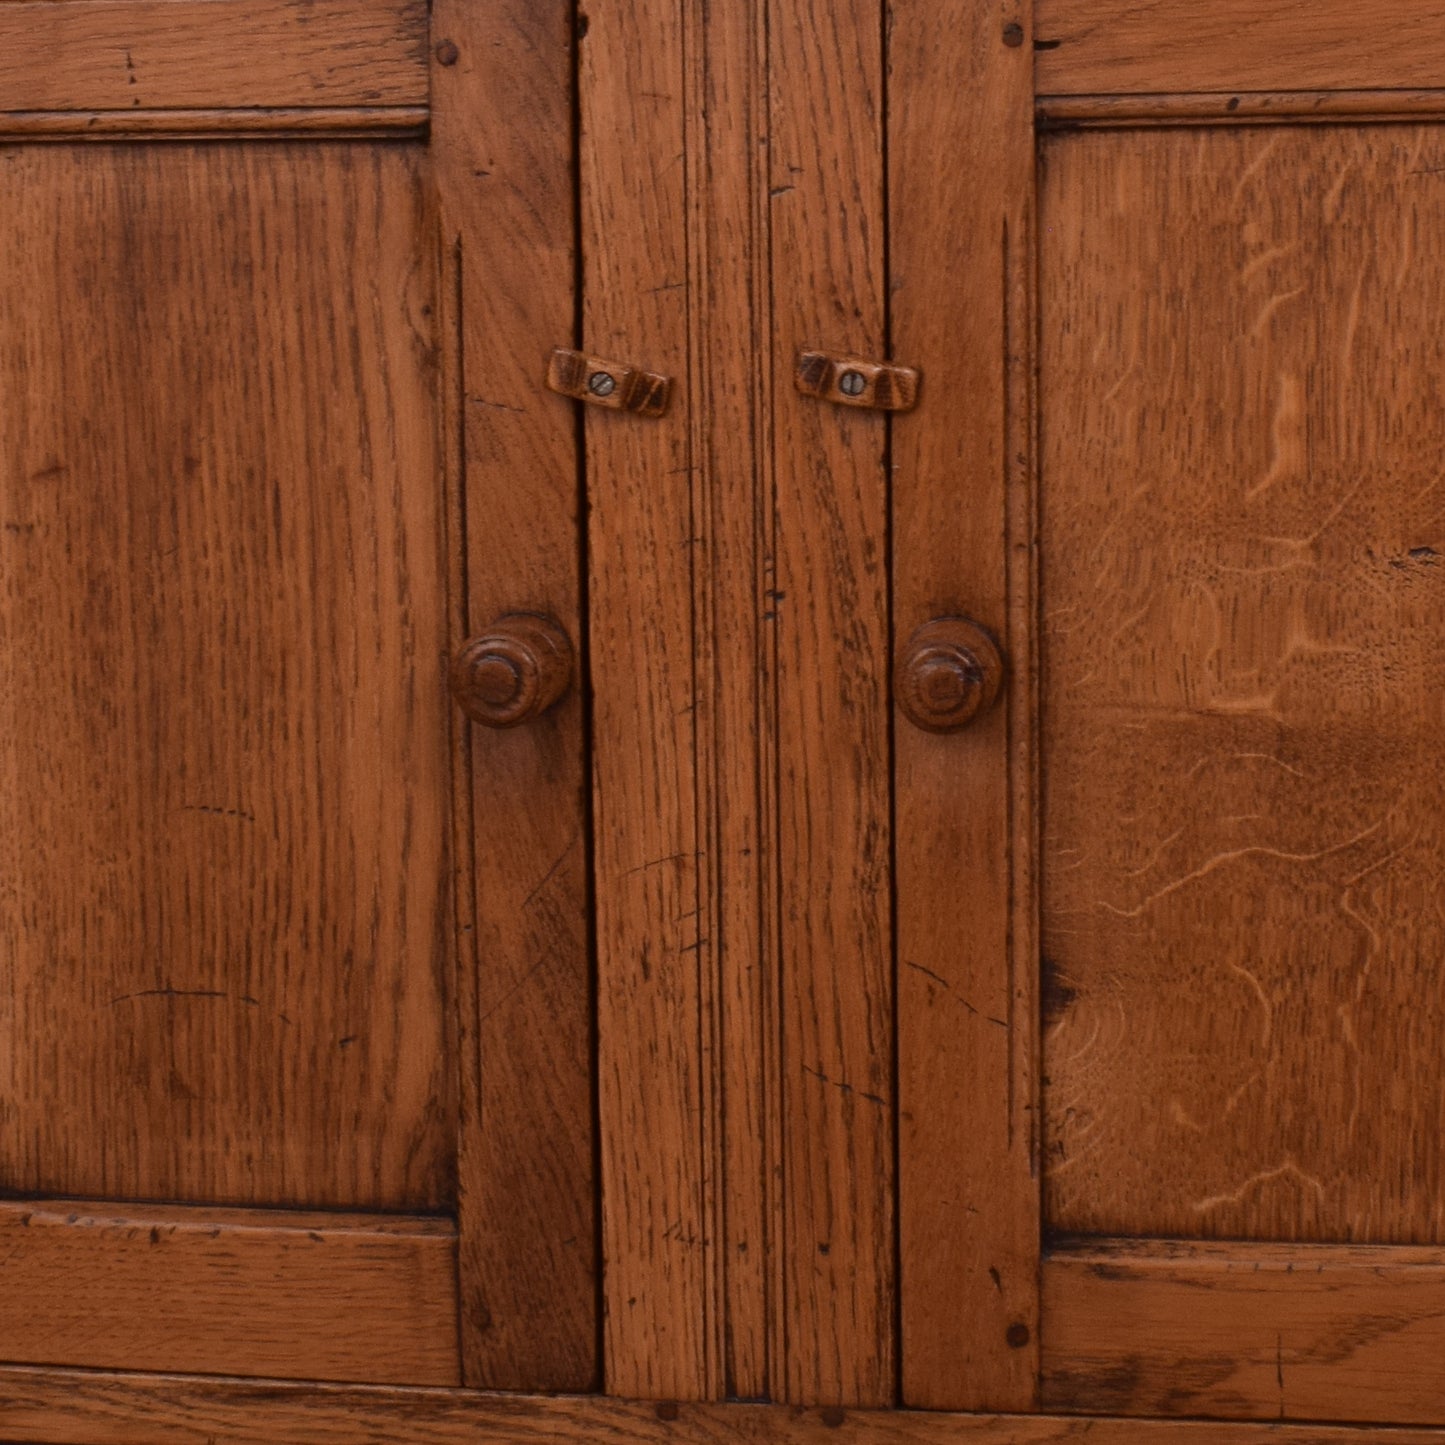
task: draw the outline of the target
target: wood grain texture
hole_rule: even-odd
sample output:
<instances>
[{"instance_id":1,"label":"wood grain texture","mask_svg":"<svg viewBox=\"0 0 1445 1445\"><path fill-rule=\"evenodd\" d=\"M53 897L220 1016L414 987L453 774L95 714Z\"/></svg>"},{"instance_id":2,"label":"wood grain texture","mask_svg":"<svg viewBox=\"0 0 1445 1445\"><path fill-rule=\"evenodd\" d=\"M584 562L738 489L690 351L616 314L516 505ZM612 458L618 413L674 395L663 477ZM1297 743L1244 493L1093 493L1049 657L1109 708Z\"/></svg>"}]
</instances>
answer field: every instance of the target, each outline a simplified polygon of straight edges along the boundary
<instances>
[{"instance_id":1,"label":"wood grain texture","mask_svg":"<svg viewBox=\"0 0 1445 1445\"><path fill-rule=\"evenodd\" d=\"M1445 496L1440 489L1439 438L1445 425L1445 343L1430 299L1445 289L1445 139L1435 127L1344 127L1070 136L1045 143L1042 342L1047 1219L1067 1232L1426 1244L1444 1240L1442 1012L1435 962L1445 948L1440 750L1445 733Z\"/></svg>"},{"instance_id":2,"label":"wood grain texture","mask_svg":"<svg viewBox=\"0 0 1445 1445\"><path fill-rule=\"evenodd\" d=\"M780 934L782 1239L786 1354L774 1398L835 1405L892 1404L896 1388L895 1332L893 979L891 913L885 415L819 404L793 390L793 360L804 347L864 357L889 355L885 325L882 12L878 0L806 0L772 10L769 27L773 414L776 475L776 585Z\"/></svg>"},{"instance_id":3,"label":"wood grain texture","mask_svg":"<svg viewBox=\"0 0 1445 1445\"><path fill-rule=\"evenodd\" d=\"M1435 1248L1092 1239L1050 1253L1043 1265L1042 1405L1045 1409L1140 1414L1431 1424L1445 1418L1445 1386L1435 1365L1445 1351L1445 1262Z\"/></svg>"},{"instance_id":4,"label":"wood grain texture","mask_svg":"<svg viewBox=\"0 0 1445 1445\"><path fill-rule=\"evenodd\" d=\"M606 1386L614 1394L695 1399L718 1394L720 1364L710 1255L716 1246L715 1217L704 1190L715 1125L703 1047L711 1032L711 992L702 965L693 628L692 404L689 387L679 385L672 409L659 420L586 409L593 762ZM685 99L684 0L642 0L590 8L580 63L584 347L592 354L639 358L662 375L688 375L689 272Z\"/></svg>"},{"instance_id":5,"label":"wood grain texture","mask_svg":"<svg viewBox=\"0 0 1445 1445\"><path fill-rule=\"evenodd\" d=\"M778 1220L779 1111L775 851L771 782L775 730L770 651L772 638L770 369L759 360L769 344L768 159L755 139L767 129L766 0L735 0L727 6L695 5L689 13L686 83L689 114L705 114L707 124L686 126L688 190L689 324L693 587L699 834L698 958L709 1031L699 1036L718 1124L707 1134L708 1208L719 1247L708 1256L708 1327L719 1364L709 1379L714 1395L767 1399L785 1350Z\"/></svg>"},{"instance_id":6,"label":"wood grain texture","mask_svg":"<svg viewBox=\"0 0 1445 1445\"><path fill-rule=\"evenodd\" d=\"M1445 1431L1064 1416L974 1415L901 1411L853 1411L742 1404L645 1403L598 1397L539 1397L450 1390L365 1388L29 1369L0 1369L0 1427L8 1437L41 1445L368 1445L701 1445L1071 1445L1086 1438L1090 1445L1441 1445Z\"/></svg>"},{"instance_id":7,"label":"wood grain texture","mask_svg":"<svg viewBox=\"0 0 1445 1445\"><path fill-rule=\"evenodd\" d=\"M427 101L427 7L423 0L105 0L8 0L0 6L0 110L92 110L291 106L425 105Z\"/></svg>"},{"instance_id":8,"label":"wood grain texture","mask_svg":"<svg viewBox=\"0 0 1445 1445\"><path fill-rule=\"evenodd\" d=\"M1270 90L1321 90L1438 87L1445 76L1445 17L1433 0L1402 0L1385 14L1351 0L1218 0L1206 5L1173 0L1037 0L1034 28L1038 52L1036 86L1040 94Z\"/></svg>"},{"instance_id":9,"label":"wood grain texture","mask_svg":"<svg viewBox=\"0 0 1445 1445\"><path fill-rule=\"evenodd\" d=\"M461 745L472 785L457 826L473 847L460 897L462 930L476 929L462 969L463 1103L459 1214L464 1372L468 1384L510 1388L586 1390L598 1384L598 1305L583 699L579 685L548 713L523 728L472 733ZM580 604L579 457L572 404L544 390L548 349L574 339L573 8L568 0L504 0L484 5L438 0L434 9L432 157L454 277L449 296L454 343L450 382L454 521L466 555L454 648L503 613L521 609L548 614L584 649Z\"/></svg>"},{"instance_id":10,"label":"wood grain texture","mask_svg":"<svg viewBox=\"0 0 1445 1445\"><path fill-rule=\"evenodd\" d=\"M1364 122L1403 118L1421 121L1445 119L1445 89L1415 90L1271 91L1153 94L1038 96L1035 116L1040 126L1060 128L1157 125L1251 124Z\"/></svg>"},{"instance_id":11,"label":"wood grain texture","mask_svg":"<svg viewBox=\"0 0 1445 1445\"><path fill-rule=\"evenodd\" d=\"M1004 644L1008 680L1003 704L954 736L921 731L901 715L895 729L902 1377L904 1403L935 1408L1030 1408L1037 1364L1038 1187L1035 1175L1035 905L1031 874L1033 774L1031 375L1032 71L1028 6L951 0L944 6L895 5L889 45L890 254L893 349L920 365L927 390L920 411L892 422L893 644L902 664L915 631L937 616L975 618Z\"/></svg>"},{"instance_id":12,"label":"wood grain texture","mask_svg":"<svg viewBox=\"0 0 1445 1445\"><path fill-rule=\"evenodd\" d=\"M418 137L425 133L429 115L427 106L305 106L299 107L238 108L0 111L0 142L50 140L215 139L263 136L274 138L302 137L309 139L337 138Z\"/></svg>"},{"instance_id":13,"label":"wood grain texture","mask_svg":"<svg viewBox=\"0 0 1445 1445\"><path fill-rule=\"evenodd\" d=\"M0 1249L5 1307L0 1313L0 1358L12 1363L65 1363L69 1366L423 1385L459 1384L455 1236L451 1223L436 1219L61 1201L0 1203Z\"/></svg>"},{"instance_id":14,"label":"wood grain texture","mask_svg":"<svg viewBox=\"0 0 1445 1445\"><path fill-rule=\"evenodd\" d=\"M0 1096L0 1180L13 1192L224 1203L432 1210L452 1200L455 1103L445 1018L450 939L445 611L436 466L433 226L413 149L259 145L243 148L37 148L0 151L0 659Z\"/></svg>"}]
</instances>

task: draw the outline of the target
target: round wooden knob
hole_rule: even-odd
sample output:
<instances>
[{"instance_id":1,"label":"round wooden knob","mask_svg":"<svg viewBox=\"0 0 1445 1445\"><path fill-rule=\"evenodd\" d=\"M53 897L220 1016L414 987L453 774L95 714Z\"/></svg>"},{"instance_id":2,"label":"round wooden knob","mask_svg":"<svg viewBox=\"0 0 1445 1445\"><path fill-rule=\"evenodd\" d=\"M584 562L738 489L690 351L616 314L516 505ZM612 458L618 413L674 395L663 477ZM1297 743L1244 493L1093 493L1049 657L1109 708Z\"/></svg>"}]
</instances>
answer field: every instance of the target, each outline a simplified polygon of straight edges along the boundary
<instances>
[{"instance_id":1,"label":"round wooden knob","mask_svg":"<svg viewBox=\"0 0 1445 1445\"><path fill-rule=\"evenodd\" d=\"M980 626L962 617L935 618L918 628L899 657L895 673L895 694L899 705L910 721L923 730L942 733L962 729L994 703L1000 691L1004 672L1003 658L992 638Z\"/></svg>"},{"instance_id":2,"label":"round wooden knob","mask_svg":"<svg viewBox=\"0 0 1445 1445\"><path fill-rule=\"evenodd\" d=\"M570 686L574 670L574 651L566 632L550 617L528 613L510 613L499 618L485 633L467 642L454 659L450 674L451 689L458 704L471 720L495 728L511 727L536 719L560 699Z\"/></svg>"}]
</instances>

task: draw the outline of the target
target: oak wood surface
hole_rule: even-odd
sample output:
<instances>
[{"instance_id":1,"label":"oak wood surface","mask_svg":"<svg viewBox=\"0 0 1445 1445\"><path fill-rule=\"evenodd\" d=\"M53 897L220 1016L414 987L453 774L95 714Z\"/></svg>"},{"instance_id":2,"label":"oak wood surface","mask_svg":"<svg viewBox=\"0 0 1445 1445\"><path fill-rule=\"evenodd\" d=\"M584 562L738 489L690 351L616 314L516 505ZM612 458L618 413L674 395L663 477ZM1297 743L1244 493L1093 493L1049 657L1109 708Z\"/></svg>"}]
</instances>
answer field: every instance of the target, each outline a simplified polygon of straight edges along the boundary
<instances>
[{"instance_id":1,"label":"oak wood surface","mask_svg":"<svg viewBox=\"0 0 1445 1445\"><path fill-rule=\"evenodd\" d=\"M806 0L771 12L769 27L773 417L776 475L777 775L781 1045L782 1250L786 1351L774 1398L837 1405L892 1403L896 1389L894 1193L894 1090L888 694L889 655L884 415L824 404L793 389L793 360L805 347L856 356L888 356L885 320L882 17L876 0Z\"/></svg>"},{"instance_id":2,"label":"oak wood surface","mask_svg":"<svg viewBox=\"0 0 1445 1445\"><path fill-rule=\"evenodd\" d=\"M769 165L765 148L755 142L767 124L767 0L698 6L688 69L689 104L706 115L707 125L687 127L689 172L705 182L688 188L692 292L689 324L696 651L700 858L699 965L712 992L703 1049L710 1051L717 1124L709 1139L716 1249L710 1258L719 1366L712 1377L716 1395L769 1398L787 1347L782 1287L779 1072L776 828L773 786L776 733L772 649L777 600L772 573L773 499L770 368L759 361L770 344Z\"/></svg>"},{"instance_id":3,"label":"oak wood surface","mask_svg":"<svg viewBox=\"0 0 1445 1445\"><path fill-rule=\"evenodd\" d=\"M37 1445L369 1445L636 1445L1062 1445L1087 1439L1091 1445L1439 1445L1445 1434L1439 1430L1065 1416L981 1415L738 1404L647 1403L599 1397L543 1397L443 1390L365 1388L31 1369L0 1369L0 1426L9 1438Z\"/></svg>"},{"instance_id":4,"label":"oak wood surface","mask_svg":"<svg viewBox=\"0 0 1445 1445\"><path fill-rule=\"evenodd\" d=\"M0 1358L12 1363L63 1361L74 1366L424 1385L458 1384L455 1234L448 1220L381 1215L367 1216L45 1200L0 1203L0 1239L4 1308L0 1310Z\"/></svg>"},{"instance_id":5,"label":"oak wood surface","mask_svg":"<svg viewBox=\"0 0 1445 1445\"><path fill-rule=\"evenodd\" d=\"M475 944L463 952L460 1000L462 1108L459 1215L463 1361L466 1383L504 1388L588 1390L598 1384L598 1300L583 698L581 679L556 707L524 726L501 732L463 725L459 758L471 777L456 820L463 849L459 927ZM536 611L554 617L582 655L579 456L572 405L543 386L548 351L574 339L573 6L566 0L509 0L485 5L439 0L434 7L432 161L449 261L448 449L454 526L466 562L456 579L453 650L508 611Z\"/></svg>"},{"instance_id":6,"label":"oak wood surface","mask_svg":"<svg viewBox=\"0 0 1445 1445\"><path fill-rule=\"evenodd\" d=\"M716 1218L709 1193L711 1134L716 1122L707 1076L712 989L704 977L695 707L698 693L693 647L693 465L688 329L692 275L687 247L689 166L684 125L688 80L683 0L592 7L579 55L584 347L587 351L679 379L671 408L659 419L585 408L593 763L606 1386L610 1394L704 1399L718 1393L720 1368L715 1297Z\"/></svg>"},{"instance_id":7,"label":"oak wood surface","mask_svg":"<svg viewBox=\"0 0 1445 1445\"><path fill-rule=\"evenodd\" d=\"M1428 1423L1445 1419L1445 1385L1435 1364L1445 1351L1445 1264L1437 1248L1276 1244L1254 1241L1208 1242L1092 1239L1050 1252L1043 1264L1042 1408L1141 1414Z\"/></svg>"},{"instance_id":8,"label":"oak wood surface","mask_svg":"<svg viewBox=\"0 0 1445 1445\"><path fill-rule=\"evenodd\" d=\"M892 346L924 373L923 404L892 424L893 645L900 669L894 738L898 988L900 1304L903 1402L935 1408L1028 1408L1033 1403L1037 1362L1038 1194L1034 1121L1035 907L1031 880L1032 724L1030 295L1032 204L1032 56L1029 6L952 0L945 7L897 6L890 34L888 151ZM1005 701L958 733L923 732L910 718L909 646L932 618L971 617L1004 645Z\"/></svg>"},{"instance_id":9,"label":"oak wood surface","mask_svg":"<svg viewBox=\"0 0 1445 1445\"><path fill-rule=\"evenodd\" d=\"M432 1210L452 1201L455 1106L444 1008L450 955L444 596L434 425L434 235L416 149L259 144L248 147L43 147L0 150L0 823L0 1176L14 1192L222 1203Z\"/></svg>"},{"instance_id":10,"label":"oak wood surface","mask_svg":"<svg viewBox=\"0 0 1445 1445\"><path fill-rule=\"evenodd\" d=\"M7 0L0 7L0 111L104 110L318 106L424 106L427 101L427 7L424 0L142 0Z\"/></svg>"},{"instance_id":11,"label":"oak wood surface","mask_svg":"<svg viewBox=\"0 0 1445 1445\"><path fill-rule=\"evenodd\" d=\"M1445 346L1431 299L1445 289L1445 139L1436 127L1343 127L1074 134L1045 142L1042 223L1042 422L1046 1216L1066 1232L1425 1244L1445 1240L1442 1035L1436 962L1445 948L1440 748L1445 732L1445 497L1439 488Z\"/></svg>"},{"instance_id":12,"label":"oak wood surface","mask_svg":"<svg viewBox=\"0 0 1445 1445\"><path fill-rule=\"evenodd\" d=\"M1401 0L1386 13L1353 0L1214 0L1208 4L1174 0L1037 0L1034 23L1037 58L1036 86L1040 95L1261 90L1295 91L1438 87L1445 75L1445 16L1433 0Z\"/></svg>"}]
</instances>

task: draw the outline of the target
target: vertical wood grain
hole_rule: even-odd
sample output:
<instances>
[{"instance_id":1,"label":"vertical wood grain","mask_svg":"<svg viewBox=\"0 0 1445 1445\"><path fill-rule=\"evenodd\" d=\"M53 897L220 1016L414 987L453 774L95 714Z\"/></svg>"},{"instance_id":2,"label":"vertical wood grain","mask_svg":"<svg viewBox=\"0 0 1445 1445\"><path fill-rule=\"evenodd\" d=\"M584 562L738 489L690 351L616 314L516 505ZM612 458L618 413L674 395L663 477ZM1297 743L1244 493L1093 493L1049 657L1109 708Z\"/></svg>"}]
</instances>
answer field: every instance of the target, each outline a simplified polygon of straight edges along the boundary
<instances>
[{"instance_id":1,"label":"vertical wood grain","mask_svg":"<svg viewBox=\"0 0 1445 1445\"><path fill-rule=\"evenodd\" d=\"M463 1104L459 1215L465 1380L494 1387L586 1390L598 1383L594 1142L582 690L580 681L557 707L529 725L505 731L466 728L472 779L469 825L475 835L474 893L464 900L461 927L476 926L462 969ZM572 403L543 389L546 354L574 339L573 15L570 0L514 0L484 5L438 0L433 15L433 146L447 245L458 260L453 299L457 325L461 485L457 521L465 528L465 631L475 634L507 610L542 610L560 621L581 651L579 460Z\"/></svg>"},{"instance_id":2,"label":"vertical wood grain","mask_svg":"<svg viewBox=\"0 0 1445 1445\"><path fill-rule=\"evenodd\" d=\"M1033 1119L1035 959L1031 877L1030 444L1032 65L1028 6L1012 0L891 1L888 146L893 348L897 359L924 372L922 405L892 422L894 648L932 617L967 616L992 632L1009 658L1009 681L1002 703L957 734L926 733L899 715L895 732L902 1377L905 1403L930 1408L1022 1410L1033 1405L1037 1367L1039 1214Z\"/></svg>"},{"instance_id":3,"label":"vertical wood grain","mask_svg":"<svg viewBox=\"0 0 1445 1445\"><path fill-rule=\"evenodd\" d=\"M427 1210L451 1204L456 1101L445 1021L450 958L445 608L434 419L436 283L432 217L416 148L293 145L7 149L0 151L0 790L0 1180L7 1190L117 1198Z\"/></svg>"},{"instance_id":4,"label":"vertical wood grain","mask_svg":"<svg viewBox=\"0 0 1445 1445\"><path fill-rule=\"evenodd\" d=\"M695 724L693 446L689 335L691 276L688 242L688 23L693 7L682 0L602 0L589 6L580 60L583 343L588 350L677 378L670 412L656 420L586 409L593 744L606 1383L609 1393L696 1399L717 1393L719 1365L716 1337L712 1147L712 990L702 967L701 873Z\"/></svg>"},{"instance_id":5,"label":"vertical wood grain","mask_svg":"<svg viewBox=\"0 0 1445 1445\"><path fill-rule=\"evenodd\" d=\"M780 1199L772 1164L778 1158L776 936L769 926L775 904L774 825L769 791L774 733L770 659L772 591L768 564L772 530L769 369L759 362L768 351L767 157L757 142L766 122L765 0L740 0L727 6L699 5L688 48L691 109L707 123L688 127L689 157L699 182L689 188L689 237L694 285L690 385L694 456L695 580L699 810L706 851L700 927L705 939L698 954L715 988L711 1071L719 1119L711 1156L713 1206L720 1245L712 1259L722 1369L715 1385L728 1397L765 1398L771 1390L782 1343L777 1214Z\"/></svg>"},{"instance_id":6,"label":"vertical wood grain","mask_svg":"<svg viewBox=\"0 0 1445 1445\"><path fill-rule=\"evenodd\" d=\"M796 351L808 345L876 358L885 355L882 11L878 0L806 1L770 9L770 25L773 422L776 440L776 587L782 1076L781 1080L785 1358L774 1393L785 1400L856 1405L892 1403L895 1393L893 984L890 908L887 536L884 416L825 405L792 389Z\"/></svg>"}]
</instances>

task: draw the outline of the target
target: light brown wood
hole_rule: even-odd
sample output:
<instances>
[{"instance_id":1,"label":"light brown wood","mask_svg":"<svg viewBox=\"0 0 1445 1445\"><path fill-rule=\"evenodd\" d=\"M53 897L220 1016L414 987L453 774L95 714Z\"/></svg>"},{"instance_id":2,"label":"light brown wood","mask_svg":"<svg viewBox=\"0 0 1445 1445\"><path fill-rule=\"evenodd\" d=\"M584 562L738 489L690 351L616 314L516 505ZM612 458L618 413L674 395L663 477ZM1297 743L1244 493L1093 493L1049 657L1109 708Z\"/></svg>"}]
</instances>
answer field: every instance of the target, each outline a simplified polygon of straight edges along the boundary
<instances>
[{"instance_id":1,"label":"light brown wood","mask_svg":"<svg viewBox=\"0 0 1445 1445\"><path fill-rule=\"evenodd\" d=\"M422 0L147 0L8 0L0 6L0 105L7 111L106 110L322 106L424 106L427 102L427 5Z\"/></svg>"},{"instance_id":2,"label":"light brown wood","mask_svg":"<svg viewBox=\"0 0 1445 1445\"><path fill-rule=\"evenodd\" d=\"M720 1369L713 1266L716 1220L708 1184L715 1117L703 1050L711 1034L711 984L703 978L695 705L698 697L692 630L693 561L691 388L680 383L667 416L650 419L587 408L588 543L593 713L593 763L606 1385L609 1394L703 1399L719 1393ZM638 358L668 377L690 375L688 332L691 289L687 236L685 0L645 0L590 10L580 60L583 293L583 342L589 354Z\"/></svg>"},{"instance_id":3,"label":"light brown wood","mask_svg":"<svg viewBox=\"0 0 1445 1445\"><path fill-rule=\"evenodd\" d=\"M916 629L936 616L973 617L1004 643L1010 669L1003 704L952 736L923 732L901 717L895 729L902 1384L904 1402L934 1408L1030 1408L1037 1366L1038 1195L1034 1117L1036 930L1032 862L1033 762L1031 378L1032 155L1029 6L950 0L945 6L899 6L891 28L889 90L890 250L893 348L919 364L927 387L919 410L892 423L893 636L903 656Z\"/></svg>"},{"instance_id":4,"label":"light brown wood","mask_svg":"<svg viewBox=\"0 0 1445 1445\"><path fill-rule=\"evenodd\" d=\"M455 1234L449 1223L438 1219L58 1201L0 1202L0 1258L3 1262L4 1309L0 1311L0 1358L13 1363L56 1361L97 1368L245 1374L290 1378L426 1385L458 1384Z\"/></svg>"},{"instance_id":5,"label":"light brown wood","mask_svg":"<svg viewBox=\"0 0 1445 1445\"><path fill-rule=\"evenodd\" d=\"M861 1411L748 1404L647 1403L599 1397L542 1397L442 1390L407 1390L23 1369L0 1370L0 1426L9 1437L43 1445L193 1445L202 1440L218 1445L927 1445L1069 1445L1087 1436L1091 1445L1441 1445L1445 1431L1096 1417L949 1414L940 1412Z\"/></svg>"},{"instance_id":6,"label":"light brown wood","mask_svg":"<svg viewBox=\"0 0 1445 1445\"><path fill-rule=\"evenodd\" d=\"M779 815L781 1064L782 1234L786 1354L773 1391L777 1399L834 1405L887 1404L895 1398L894 1092L888 690L885 415L820 404L793 389L793 360L805 346L853 356L888 356L884 295L883 62L879 8L869 0L805 0L772 10L769 26L773 416L776 466L777 806Z\"/></svg>"},{"instance_id":7,"label":"light brown wood","mask_svg":"<svg viewBox=\"0 0 1445 1445\"><path fill-rule=\"evenodd\" d=\"M339 106L240 108L0 111L0 141L160 139L219 139L255 136L320 138L421 137L430 116L426 105L393 106Z\"/></svg>"},{"instance_id":8,"label":"light brown wood","mask_svg":"<svg viewBox=\"0 0 1445 1445\"><path fill-rule=\"evenodd\" d=\"M772 576L771 369L759 361L771 345L768 246L768 156L755 139L767 128L766 0L733 0L726 6L702 5L689 54L688 102L708 123L687 127L689 171L707 182L689 187L689 238L693 283L689 317L694 559L693 587L700 837L699 964L713 1030L698 1040L711 1069L718 1125L710 1134L711 1206L720 1247L710 1256L711 1328L722 1367L712 1378L716 1393L751 1399L769 1398L786 1349L779 1222L781 1141L775 845L772 781L776 726L770 650L777 599Z\"/></svg>"},{"instance_id":9,"label":"light brown wood","mask_svg":"<svg viewBox=\"0 0 1445 1445\"><path fill-rule=\"evenodd\" d=\"M1431 1424L1445 1418L1445 1385L1435 1364L1445 1353L1445 1262L1436 1248L1099 1239L1050 1252L1043 1265L1042 1401L1044 1408L1116 1413Z\"/></svg>"},{"instance_id":10,"label":"light brown wood","mask_svg":"<svg viewBox=\"0 0 1445 1445\"><path fill-rule=\"evenodd\" d=\"M1214 125L1226 120L1231 123L1277 124L1285 120L1294 124L1381 121L1394 118L1437 121L1445 117L1445 89L1420 90L1281 91L1163 94L1038 96L1036 116L1041 126L1061 128L1118 126L1132 128L1147 124L1174 125Z\"/></svg>"},{"instance_id":11,"label":"light brown wood","mask_svg":"<svg viewBox=\"0 0 1445 1445\"><path fill-rule=\"evenodd\" d=\"M1218 0L1204 5L1185 0L1038 0L1034 24L1038 93L1045 95L1141 92L1402 89L1438 86L1445 68L1445 16L1433 0L1401 0L1385 13L1352 0Z\"/></svg>"},{"instance_id":12,"label":"light brown wood","mask_svg":"<svg viewBox=\"0 0 1445 1445\"><path fill-rule=\"evenodd\" d=\"M586 1390L598 1384L597 1259L583 704L581 686L526 728L471 733L461 751L472 781L457 824L473 851L460 890L460 927L476 944L465 952L461 977L462 1099L459 1214L463 1360L466 1383L512 1388ZM452 648L505 612L521 609L549 614L585 649L580 608L580 484L574 408L542 385L547 350L573 332L576 278L572 85L573 6L566 0L437 1L433 13L433 160L450 263L449 448L454 498L452 521L466 556Z\"/></svg>"},{"instance_id":13,"label":"light brown wood","mask_svg":"<svg viewBox=\"0 0 1445 1445\"><path fill-rule=\"evenodd\" d=\"M445 602L433 402L434 233L416 149L257 144L245 147L18 147L0 161L0 758L0 1176L8 1192L426 1212L451 1203L456 1104L445 1012L450 960Z\"/></svg>"},{"instance_id":14,"label":"light brown wood","mask_svg":"<svg viewBox=\"0 0 1445 1445\"><path fill-rule=\"evenodd\" d=\"M1045 143L1042 266L1045 1046L1048 1222L1065 1232L1421 1244L1445 1241L1445 1086L1436 962L1445 946L1437 889L1445 853L1439 798L1441 737L1445 737L1445 524L1438 478L1445 340L1429 299L1445 289L1445 138L1436 127L1338 127L1078 134Z\"/></svg>"}]
</instances>

